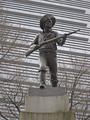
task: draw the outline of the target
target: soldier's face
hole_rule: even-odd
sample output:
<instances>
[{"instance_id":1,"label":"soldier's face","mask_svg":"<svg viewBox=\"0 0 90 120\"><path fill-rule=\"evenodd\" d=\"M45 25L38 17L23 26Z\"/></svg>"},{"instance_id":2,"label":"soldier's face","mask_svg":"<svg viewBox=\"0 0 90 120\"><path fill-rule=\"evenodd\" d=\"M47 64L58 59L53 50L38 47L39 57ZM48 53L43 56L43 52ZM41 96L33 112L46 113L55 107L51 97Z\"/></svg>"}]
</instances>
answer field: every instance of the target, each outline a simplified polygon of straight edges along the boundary
<instances>
[{"instance_id":1,"label":"soldier's face","mask_svg":"<svg viewBox=\"0 0 90 120\"><path fill-rule=\"evenodd\" d=\"M45 26L43 27L47 28L51 28L52 26L52 20L51 19L47 19L49 20L45 21Z\"/></svg>"}]
</instances>

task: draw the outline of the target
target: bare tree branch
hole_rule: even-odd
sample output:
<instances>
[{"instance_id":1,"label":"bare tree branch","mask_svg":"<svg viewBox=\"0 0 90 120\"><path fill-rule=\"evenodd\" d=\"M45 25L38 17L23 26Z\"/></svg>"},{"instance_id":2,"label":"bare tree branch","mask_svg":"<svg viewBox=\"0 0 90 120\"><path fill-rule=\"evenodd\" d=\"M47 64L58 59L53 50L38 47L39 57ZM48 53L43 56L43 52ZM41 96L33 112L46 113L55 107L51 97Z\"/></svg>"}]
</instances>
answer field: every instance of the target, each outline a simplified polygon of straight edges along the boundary
<instances>
[{"instance_id":1,"label":"bare tree branch","mask_svg":"<svg viewBox=\"0 0 90 120\"><path fill-rule=\"evenodd\" d=\"M6 120L10 120L8 119L7 118L5 115L4 116L0 110L0 116Z\"/></svg>"}]
</instances>

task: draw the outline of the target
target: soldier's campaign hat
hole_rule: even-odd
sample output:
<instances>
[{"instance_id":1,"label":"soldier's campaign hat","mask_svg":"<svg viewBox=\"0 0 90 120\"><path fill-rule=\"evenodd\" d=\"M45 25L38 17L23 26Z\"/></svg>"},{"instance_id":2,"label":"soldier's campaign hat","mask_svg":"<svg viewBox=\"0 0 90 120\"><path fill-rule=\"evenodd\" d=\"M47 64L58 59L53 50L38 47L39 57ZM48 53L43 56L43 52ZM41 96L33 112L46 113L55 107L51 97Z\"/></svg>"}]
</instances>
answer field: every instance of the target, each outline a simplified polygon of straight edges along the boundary
<instances>
[{"instance_id":1,"label":"soldier's campaign hat","mask_svg":"<svg viewBox=\"0 0 90 120\"><path fill-rule=\"evenodd\" d=\"M52 21L52 28L55 24L56 20L54 16L50 14L47 14L43 16L40 20L40 25L41 29L44 29L45 20L46 21L49 19L53 20Z\"/></svg>"}]
</instances>

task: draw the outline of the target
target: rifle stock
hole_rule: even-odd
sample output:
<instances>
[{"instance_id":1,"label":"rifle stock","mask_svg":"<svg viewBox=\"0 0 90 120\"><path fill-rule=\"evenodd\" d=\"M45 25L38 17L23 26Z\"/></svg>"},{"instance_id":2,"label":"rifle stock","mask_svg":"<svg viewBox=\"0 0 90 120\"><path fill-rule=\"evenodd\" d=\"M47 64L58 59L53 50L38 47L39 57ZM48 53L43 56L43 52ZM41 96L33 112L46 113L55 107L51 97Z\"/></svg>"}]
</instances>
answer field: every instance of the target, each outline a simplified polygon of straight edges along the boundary
<instances>
[{"instance_id":1,"label":"rifle stock","mask_svg":"<svg viewBox=\"0 0 90 120\"><path fill-rule=\"evenodd\" d=\"M26 52L26 58L28 56L33 52L37 50L44 45L54 41L57 41L57 39L63 38L63 35L55 38L53 38L47 41L44 41L38 45L35 45L34 43L34 45L30 50ZM76 30L72 32L66 33L67 36L75 33L81 30L79 29L77 30Z\"/></svg>"}]
</instances>

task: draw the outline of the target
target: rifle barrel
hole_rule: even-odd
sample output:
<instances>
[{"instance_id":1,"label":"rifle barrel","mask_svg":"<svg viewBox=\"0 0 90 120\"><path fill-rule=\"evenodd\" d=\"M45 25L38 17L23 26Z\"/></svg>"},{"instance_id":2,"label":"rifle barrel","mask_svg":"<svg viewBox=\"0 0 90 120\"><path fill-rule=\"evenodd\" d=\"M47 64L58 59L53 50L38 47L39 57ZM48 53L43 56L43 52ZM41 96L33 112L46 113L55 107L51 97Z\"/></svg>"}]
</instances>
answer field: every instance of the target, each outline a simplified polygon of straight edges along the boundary
<instances>
[{"instance_id":1,"label":"rifle barrel","mask_svg":"<svg viewBox=\"0 0 90 120\"><path fill-rule=\"evenodd\" d=\"M77 30L76 30L72 32L67 33L66 35L70 35L75 33L81 30L79 29Z\"/></svg>"}]
</instances>

